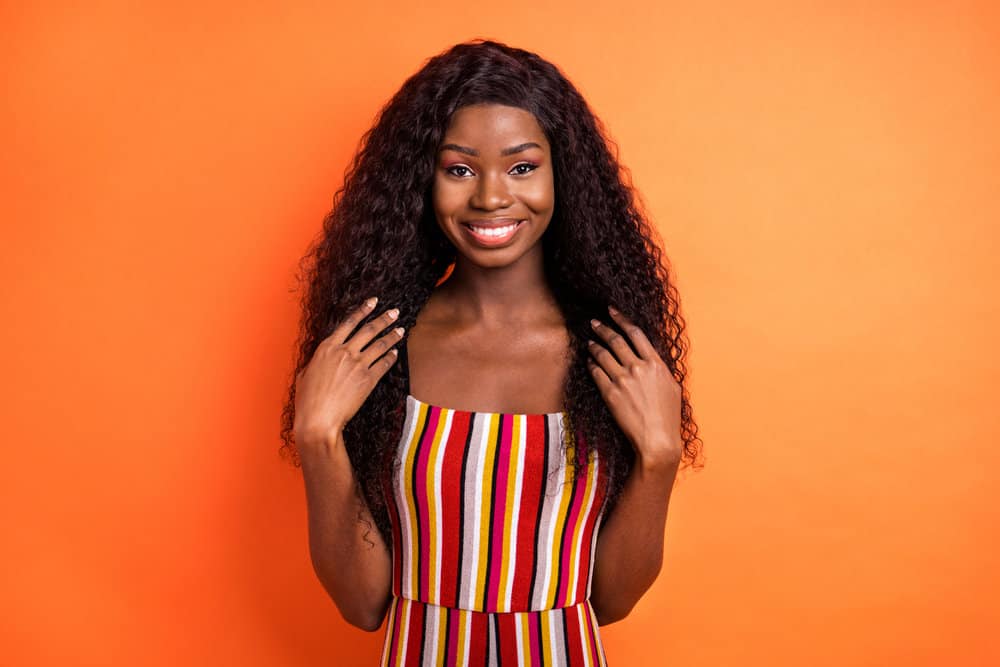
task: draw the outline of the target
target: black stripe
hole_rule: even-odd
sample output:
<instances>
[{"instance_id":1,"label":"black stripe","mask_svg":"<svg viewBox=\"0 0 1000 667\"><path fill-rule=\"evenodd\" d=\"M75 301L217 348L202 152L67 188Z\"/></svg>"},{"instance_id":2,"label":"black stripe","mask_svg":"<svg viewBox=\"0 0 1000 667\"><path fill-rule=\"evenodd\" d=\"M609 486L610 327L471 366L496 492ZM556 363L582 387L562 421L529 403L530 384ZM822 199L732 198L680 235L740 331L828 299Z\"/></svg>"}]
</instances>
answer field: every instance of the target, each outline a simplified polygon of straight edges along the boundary
<instances>
[{"instance_id":1,"label":"black stripe","mask_svg":"<svg viewBox=\"0 0 1000 667\"><path fill-rule=\"evenodd\" d=\"M464 525L467 466L473 430L475 415L471 415L467 429L461 471L461 481L459 489L459 530L457 579L455 592L454 607L462 607L459 602L461 594L462 575L465 568L463 561Z\"/></svg>"},{"instance_id":2,"label":"black stripe","mask_svg":"<svg viewBox=\"0 0 1000 667\"><path fill-rule=\"evenodd\" d=\"M423 613L422 618L421 639L419 655L418 659L421 665L424 661L424 654L427 636L427 618L428 608L426 604L422 604Z\"/></svg>"},{"instance_id":3,"label":"black stripe","mask_svg":"<svg viewBox=\"0 0 1000 667\"><path fill-rule=\"evenodd\" d=\"M538 631L538 650L540 658L540 667L545 667L545 653L543 649L544 643L544 639L542 623L542 615L546 611L541 611L536 614L535 618L537 619Z\"/></svg>"},{"instance_id":4,"label":"black stripe","mask_svg":"<svg viewBox=\"0 0 1000 667\"><path fill-rule=\"evenodd\" d=\"M503 436L503 419L502 416L498 418L499 424L496 440L491 444L495 448L494 463L491 486L489 527L487 535L488 544L485 575L483 601L483 609L488 611L487 606L493 545L493 537L495 510L495 502L497 494L496 489L496 483L500 459L500 446Z\"/></svg>"},{"instance_id":5,"label":"black stripe","mask_svg":"<svg viewBox=\"0 0 1000 667\"><path fill-rule=\"evenodd\" d=\"M455 659L449 660L449 656L448 652L449 646L450 631L451 609L445 607L445 626L444 649L443 664L446 665L451 664Z\"/></svg>"},{"instance_id":6,"label":"black stripe","mask_svg":"<svg viewBox=\"0 0 1000 667\"><path fill-rule=\"evenodd\" d=\"M540 527L545 502L548 476L549 476L548 465L548 452L550 444L550 435L549 418L545 417L544 441L541 492L539 499L534 534L534 552L529 589L529 599L526 607L530 609L534 596L538 566L538 558L541 545L539 541Z\"/></svg>"},{"instance_id":7,"label":"black stripe","mask_svg":"<svg viewBox=\"0 0 1000 667\"><path fill-rule=\"evenodd\" d=\"M421 600L422 584L420 578L422 569L420 560L422 556L419 505L417 498L418 489L417 482L417 474L420 448L423 443L430 421L430 413L432 408L428 406L423 424L420 428L420 433L415 444L414 461L411 472L411 481L413 493L414 520L412 526L413 531L416 535L416 562L411 564L411 574L415 569L417 579L416 598Z\"/></svg>"},{"instance_id":8,"label":"black stripe","mask_svg":"<svg viewBox=\"0 0 1000 667\"><path fill-rule=\"evenodd\" d=\"M495 644L496 654L496 663L499 667L502 664L501 661L500 649L501 643L499 623L498 616L497 614L492 614L491 617L493 619L495 630L495 635L497 640Z\"/></svg>"},{"instance_id":9,"label":"black stripe","mask_svg":"<svg viewBox=\"0 0 1000 667\"><path fill-rule=\"evenodd\" d=\"M557 566L557 575L555 579L556 584L551 606L555 606L558 593L560 587L558 583L562 581L563 576L563 553L566 547L566 533L569 526L569 519L572 503L575 498L578 483L581 475L574 472L573 477L570 506L566 512L564 524L561 533Z\"/></svg>"}]
</instances>

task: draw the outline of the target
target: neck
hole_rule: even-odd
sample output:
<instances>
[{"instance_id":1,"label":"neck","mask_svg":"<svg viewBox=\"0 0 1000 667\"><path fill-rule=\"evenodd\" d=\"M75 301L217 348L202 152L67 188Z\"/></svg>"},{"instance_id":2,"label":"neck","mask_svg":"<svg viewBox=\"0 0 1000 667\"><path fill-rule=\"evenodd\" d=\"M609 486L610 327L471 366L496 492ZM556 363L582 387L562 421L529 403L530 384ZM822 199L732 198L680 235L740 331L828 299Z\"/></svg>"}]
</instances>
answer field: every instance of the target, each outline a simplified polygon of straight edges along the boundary
<instances>
[{"instance_id":1,"label":"neck","mask_svg":"<svg viewBox=\"0 0 1000 667\"><path fill-rule=\"evenodd\" d=\"M536 320L541 315L558 307L545 276L540 246L537 252L526 254L513 264L500 267L485 267L473 264L461 255L457 257L453 272L441 287L458 320L480 324L488 328L498 328L516 325L521 322Z\"/></svg>"}]
</instances>

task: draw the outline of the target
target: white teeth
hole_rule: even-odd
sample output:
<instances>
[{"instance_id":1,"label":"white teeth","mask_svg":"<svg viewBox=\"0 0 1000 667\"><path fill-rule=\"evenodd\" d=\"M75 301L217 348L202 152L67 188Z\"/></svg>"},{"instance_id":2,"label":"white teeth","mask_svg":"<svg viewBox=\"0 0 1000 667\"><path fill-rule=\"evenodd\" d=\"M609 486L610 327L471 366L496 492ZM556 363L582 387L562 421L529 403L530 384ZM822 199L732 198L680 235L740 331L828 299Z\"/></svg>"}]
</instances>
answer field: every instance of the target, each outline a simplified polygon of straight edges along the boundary
<instances>
[{"instance_id":1,"label":"white teeth","mask_svg":"<svg viewBox=\"0 0 1000 667\"><path fill-rule=\"evenodd\" d=\"M501 237L511 232L517 225L516 223L508 226L493 229L470 226L476 233L486 236Z\"/></svg>"}]
</instances>

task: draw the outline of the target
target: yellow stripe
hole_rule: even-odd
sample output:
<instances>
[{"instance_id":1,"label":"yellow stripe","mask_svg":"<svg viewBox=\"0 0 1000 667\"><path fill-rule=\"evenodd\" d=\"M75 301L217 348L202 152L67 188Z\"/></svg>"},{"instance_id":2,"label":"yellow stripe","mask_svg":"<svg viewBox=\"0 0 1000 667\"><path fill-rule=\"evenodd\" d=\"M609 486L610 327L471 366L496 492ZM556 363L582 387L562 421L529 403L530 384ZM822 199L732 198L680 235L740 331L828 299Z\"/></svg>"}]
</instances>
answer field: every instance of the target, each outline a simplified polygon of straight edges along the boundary
<instances>
[{"instance_id":1,"label":"yellow stripe","mask_svg":"<svg viewBox=\"0 0 1000 667\"><path fill-rule=\"evenodd\" d=\"M412 474L403 474L404 480L405 500L409 514L410 551L408 559L409 568L407 573L410 585L408 591L403 592L402 597L413 599L418 599L416 588L417 584L419 563L418 536L419 527L418 522L414 520L416 516L415 490L412 483ZM427 418L428 409L426 405L419 404L415 427L408 448L406 463L403 471L414 471L417 444L424 424Z\"/></svg>"},{"instance_id":2,"label":"yellow stripe","mask_svg":"<svg viewBox=\"0 0 1000 667\"><path fill-rule=\"evenodd\" d=\"M549 614L552 613L548 610L540 610L541 629L540 633L541 653L544 656L554 656L553 648L551 645L550 639Z\"/></svg>"},{"instance_id":3,"label":"yellow stripe","mask_svg":"<svg viewBox=\"0 0 1000 667\"><path fill-rule=\"evenodd\" d=\"M532 667L530 628L528 620L529 613L522 613L519 615L522 629L522 653L521 664L527 667Z\"/></svg>"},{"instance_id":4,"label":"yellow stripe","mask_svg":"<svg viewBox=\"0 0 1000 667\"><path fill-rule=\"evenodd\" d=\"M397 657L396 664L399 665L404 664L405 657L403 654L404 648L404 639L406 634L406 630L409 626L410 616L410 599L404 598L402 602L401 614L402 618L397 641L397 648L396 653Z\"/></svg>"},{"instance_id":5,"label":"yellow stripe","mask_svg":"<svg viewBox=\"0 0 1000 667\"><path fill-rule=\"evenodd\" d=\"M447 608L442 606L437 606L439 616L438 623L438 650L435 664L440 665L444 664L446 645L445 636L446 638Z\"/></svg>"},{"instance_id":6,"label":"yellow stripe","mask_svg":"<svg viewBox=\"0 0 1000 667\"><path fill-rule=\"evenodd\" d=\"M465 647L467 635L469 631L468 620L469 613L463 609L458 609L459 621L459 625L456 658L455 664L463 665L467 662L468 658L465 652Z\"/></svg>"},{"instance_id":7,"label":"yellow stripe","mask_svg":"<svg viewBox=\"0 0 1000 667\"><path fill-rule=\"evenodd\" d=\"M593 646L590 639L590 634L587 621L582 606L576 605L580 631L585 645L585 661L588 665L592 664Z\"/></svg>"},{"instance_id":8,"label":"yellow stripe","mask_svg":"<svg viewBox=\"0 0 1000 667\"><path fill-rule=\"evenodd\" d=\"M476 610L482 602L486 584L486 567L487 553L491 540L489 520L490 502L493 493L492 484L492 472L496 451L495 442L498 424L498 414L492 414L488 416L487 435L487 445L485 453L482 477L480 484L482 492L479 520L480 526L479 555L475 591L475 598L473 606Z\"/></svg>"},{"instance_id":9,"label":"yellow stripe","mask_svg":"<svg viewBox=\"0 0 1000 667\"><path fill-rule=\"evenodd\" d=\"M398 598L392 597L391 601L385 639L383 647L383 654L380 667L388 667L388 662L391 649L391 641L393 629L396 621L396 610Z\"/></svg>"},{"instance_id":10,"label":"yellow stripe","mask_svg":"<svg viewBox=\"0 0 1000 667\"><path fill-rule=\"evenodd\" d=\"M582 545L578 545L585 518L584 514L593 493L594 481L593 467L594 463L592 455L588 464L585 492L581 504L576 523L573 529L570 545L570 571L567 575L569 585L567 587L565 600L561 606L567 606L574 603L574 595L578 582L579 567L574 567Z\"/></svg>"},{"instance_id":11,"label":"yellow stripe","mask_svg":"<svg viewBox=\"0 0 1000 667\"><path fill-rule=\"evenodd\" d=\"M506 506L507 510L504 514L504 519L501 561L501 569L499 581L498 611L510 612L511 601L506 598L508 579L511 575L510 560L509 555L512 540L511 527L513 513L519 511L514 505L515 500L516 472L520 450L519 443L521 429L520 416L512 416L511 453L507 473Z\"/></svg>"},{"instance_id":12,"label":"yellow stripe","mask_svg":"<svg viewBox=\"0 0 1000 667\"><path fill-rule=\"evenodd\" d=\"M438 527L438 518L435 505L435 500L438 490L434 480L435 463L441 444L444 425L447 415L447 410L440 409L436 429L432 439L427 459L428 465L425 473L427 510L428 540L427 550L428 564L427 598L424 600L437 605L438 597L436 593L437 583L436 563L438 562L437 543Z\"/></svg>"},{"instance_id":13,"label":"yellow stripe","mask_svg":"<svg viewBox=\"0 0 1000 667\"><path fill-rule=\"evenodd\" d=\"M550 564L551 572L549 588L546 592L546 600L552 599L550 607L556 607L555 597L558 593L560 553L560 541L566 518L567 508L572 497L574 470L572 462L573 450L569 448L566 453L567 459L565 463L565 480L562 486L561 495L558 509L555 514L555 528L553 536L553 544L550 556Z\"/></svg>"},{"instance_id":14,"label":"yellow stripe","mask_svg":"<svg viewBox=\"0 0 1000 667\"><path fill-rule=\"evenodd\" d=\"M591 619L594 630L595 637L597 638L598 648L598 654L600 663L600 667L607 667L607 665L603 649L603 643L600 641L599 628L595 613L592 606L590 605L588 601L586 606Z\"/></svg>"}]
</instances>

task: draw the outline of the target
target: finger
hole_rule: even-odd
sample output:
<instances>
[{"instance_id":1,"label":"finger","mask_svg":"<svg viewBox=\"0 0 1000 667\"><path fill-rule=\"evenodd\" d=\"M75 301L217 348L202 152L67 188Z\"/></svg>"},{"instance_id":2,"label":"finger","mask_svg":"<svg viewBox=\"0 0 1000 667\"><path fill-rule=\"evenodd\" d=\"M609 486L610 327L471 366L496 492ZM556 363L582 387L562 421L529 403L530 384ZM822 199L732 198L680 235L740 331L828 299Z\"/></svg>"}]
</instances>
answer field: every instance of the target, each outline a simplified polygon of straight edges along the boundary
<instances>
[{"instance_id":1,"label":"finger","mask_svg":"<svg viewBox=\"0 0 1000 667\"><path fill-rule=\"evenodd\" d=\"M613 383L606 373L592 358L587 358L587 366L593 379L599 390L604 396L611 387Z\"/></svg>"},{"instance_id":2,"label":"finger","mask_svg":"<svg viewBox=\"0 0 1000 667\"><path fill-rule=\"evenodd\" d=\"M588 340L587 345L594 362L599 366L611 381L615 381L623 371L622 367L611 352L597 342L592 340Z\"/></svg>"},{"instance_id":3,"label":"finger","mask_svg":"<svg viewBox=\"0 0 1000 667\"><path fill-rule=\"evenodd\" d=\"M641 328L635 324L623 314L609 305L608 309L612 318L629 337L633 344L640 358L644 360L652 360L660 358L657 351Z\"/></svg>"},{"instance_id":4,"label":"finger","mask_svg":"<svg viewBox=\"0 0 1000 667\"><path fill-rule=\"evenodd\" d=\"M398 357L398 348L393 348L376 360L374 364L369 369L369 376L371 383L371 387L374 387L382 377L396 361Z\"/></svg>"},{"instance_id":5,"label":"finger","mask_svg":"<svg viewBox=\"0 0 1000 667\"><path fill-rule=\"evenodd\" d=\"M346 318L335 327L328 339L339 345L344 343L349 335L357 326L373 309L377 302L377 297L371 297L354 310L349 313Z\"/></svg>"},{"instance_id":6,"label":"finger","mask_svg":"<svg viewBox=\"0 0 1000 667\"><path fill-rule=\"evenodd\" d=\"M382 355L401 340L405 331L404 327L398 326L378 338L361 353L361 361L368 367L375 363Z\"/></svg>"},{"instance_id":7,"label":"finger","mask_svg":"<svg viewBox=\"0 0 1000 667\"><path fill-rule=\"evenodd\" d=\"M384 330L394 322L398 317L398 308L393 308L384 312L370 321L359 329L345 344L350 350L358 353L362 352L374 338L376 335Z\"/></svg>"},{"instance_id":8,"label":"finger","mask_svg":"<svg viewBox=\"0 0 1000 667\"><path fill-rule=\"evenodd\" d=\"M622 366L628 366L639 360L629 345L628 341L620 334L611 327L603 323L596 319L592 319L591 324L594 331L611 349Z\"/></svg>"}]
</instances>

